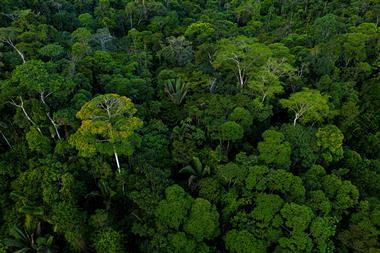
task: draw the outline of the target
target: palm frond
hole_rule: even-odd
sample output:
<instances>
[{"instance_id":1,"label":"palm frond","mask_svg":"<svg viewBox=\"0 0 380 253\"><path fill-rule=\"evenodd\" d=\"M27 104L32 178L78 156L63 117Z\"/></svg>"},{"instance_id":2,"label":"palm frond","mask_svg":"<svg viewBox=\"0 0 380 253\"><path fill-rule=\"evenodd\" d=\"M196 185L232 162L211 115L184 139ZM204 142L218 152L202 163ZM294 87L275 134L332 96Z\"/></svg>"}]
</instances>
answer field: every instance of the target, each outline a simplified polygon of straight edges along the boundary
<instances>
[{"instance_id":1,"label":"palm frond","mask_svg":"<svg viewBox=\"0 0 380 253\"><path fill-rule=\"evenodd\" d=\"M196 172L192 166L188 165L186 166L179 171L179 173L184 174L189 174L193 175L197 173Z\"/></svg>"}]
</instances>

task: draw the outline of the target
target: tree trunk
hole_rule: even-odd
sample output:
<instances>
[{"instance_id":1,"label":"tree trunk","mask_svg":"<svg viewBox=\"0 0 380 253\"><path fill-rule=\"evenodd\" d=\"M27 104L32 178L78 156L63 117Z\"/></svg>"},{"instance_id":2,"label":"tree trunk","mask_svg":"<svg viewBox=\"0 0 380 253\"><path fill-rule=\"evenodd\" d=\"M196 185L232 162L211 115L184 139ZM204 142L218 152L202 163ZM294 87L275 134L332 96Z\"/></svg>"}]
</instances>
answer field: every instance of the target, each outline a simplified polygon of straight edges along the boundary
<instances>
[{"instance_id":1,"label":"tree trunk","mask_svg":"<svg viewBox=\"0 0 380 253\"><path fill-rule=\"evenodd\" d=\"M57 135L58 139L61 140L61 138L58 128L58 124L56 124L54 120L51 118L49 113L46 113L46 114L53 126Z\"/></svg>"},{"instance_id":2,"label":"tree trunk","mask_svg":"<svg viewBox=\"0 0 380 253\"><path fill-rule=\"evenodd\" d=\"M244 87L244 77L242 73L242 71L240 67L241 66L238 66L239 80L240 85L241 89Z\"/></svg>"},{"instance_id":3,"label":"tree trunk","mask_svg":"<svg viewBox=\"0 0 380 253\"><path fill-rule=\"evenodd\" d=\"M3 138L9 147L10 148L12 149L12 146L2 131L0 131L1 134Z\"/></svg>"},{"instance_id":4,"label":"tree trunk","mask_svg":"<svg viewBox=\"0 0 380 253\"><path fill-rule=\"evenodd\" d=\"M116 153L116 149L117 148L113 147L115 159L116 161L118 171L120 174L121 170L120 165L117 152Z\"/></svg>"},{"instance_id":5,"label":"tree trunk","mask_svg":"<svg viewBox=\"0 0 380 253\"><path fill-rule=\"evenodd\" d=\"M13 49L14 47L14 50L18 53L21 58L24 64L26 62L25 59L24 54L19 50L18 49L13 43L11 40L8 40L7 42Z\"/></svg>"},{"instance_id":6,"label":"tree trunk","mask_svg":"<svg viewBox=\"0 0 380 253\"><path fill-rule=\"evenodd\" d=\"M26 111L24 105L22 97L20 95L19 100L20 98L20 104L17 104L12 100L11 104L21 109L23 112L27 120L34 126L36 126L37 130L42 134L42 131L41 130L36 124L30 117Z\"/></svg>"},{"instance_id":7,"label":"tree trunk","mask_svg":"<svg viewBox=\"0 0 380 253\"><path fill-rule=\"evenodd\" d=\"M293 126L295 126L297 122L298 118L299 120L299 115L297 112L293 121Z\"/></svg>"},{"instance_id":8,"label":"tree trunk","mask_svg":"<svg viewBox=\"0 0 380 253\"><path fill-rule=\"evenodd\" d=\"M262 98L262 104L265 100L267 95L265 93Z\"/></svg>"}]
</instances>

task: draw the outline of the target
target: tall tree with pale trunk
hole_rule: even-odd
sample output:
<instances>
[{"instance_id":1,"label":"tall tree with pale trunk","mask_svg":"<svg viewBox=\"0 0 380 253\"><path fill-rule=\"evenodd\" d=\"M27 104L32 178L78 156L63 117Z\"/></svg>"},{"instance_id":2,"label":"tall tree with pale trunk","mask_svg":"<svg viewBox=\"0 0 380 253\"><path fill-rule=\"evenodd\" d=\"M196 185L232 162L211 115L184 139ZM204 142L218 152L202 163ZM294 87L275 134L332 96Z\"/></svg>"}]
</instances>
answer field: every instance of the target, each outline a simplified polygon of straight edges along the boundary
<instances>
[{"instance_id":1,"label":"tall tree with pale trunk","mask_svg":"<svg viewBox=\"0 0 380 253\"><path fill-rule=\"evenodd\" d=\"M115 94L107 94L97 96L90 101L84 104L76 116L82 121L81 127L70 137L69 142L78 149L81 156L90 157L98 153L106 155L114 155L118 171L120 172L121 168L119 159L119 155L125 155L129 156L133 153L135 145L139 143L140 139L134 132L142 126L143 122L138 118L133 116L137 111L132 102L129 98Z\"/></svg>"}]
</instances>

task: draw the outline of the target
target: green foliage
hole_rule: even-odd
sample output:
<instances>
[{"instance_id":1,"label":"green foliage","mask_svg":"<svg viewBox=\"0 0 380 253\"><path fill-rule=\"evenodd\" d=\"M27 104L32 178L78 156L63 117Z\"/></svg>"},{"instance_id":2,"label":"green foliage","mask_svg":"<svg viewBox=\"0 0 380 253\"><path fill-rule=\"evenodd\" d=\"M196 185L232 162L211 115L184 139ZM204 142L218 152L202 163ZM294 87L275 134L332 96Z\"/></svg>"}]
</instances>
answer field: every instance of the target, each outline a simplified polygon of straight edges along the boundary
<instances>
[{"instance_id":1,"label":"green foliage","mask_svg":"<svg viewBox=\"0 0 380 253\"><path fill-rule=\"evenodd\" d=\"M57 44L49 44L39 49L39 54L41 54L43 56L48 57L51 59L57 58L63 55L64 53L65 52L63 47Z\"/></svg>"},{"instance_id":2,"label":"green foliage","mask_svg":"<svg viewBox=\"0 0 380 253\"><path fill-rule=\"evenodd\" d=\"M196 242L188 238L185 233L181 232L174 234L170 234L168 237L168 239L170 243L172 252L187 252L189 253L197 251L196 248Z\"/></svg>"},{"instance_id":3,"label":"green foliage","mask_svg":"<svg viewBox=\"0 0 380 253\"><path fill-rule=\"evenodd\" d=\"M332 14L327 14L326 16L320 17L316 19L313 25L312 32L312 36L315 42L318 43L325 42L327 41L342 30L343 26L343 24L339 22L338 18L336 15Z\"/></svg>"},{"instance_id":4,"label":"green foliage","mask_svg":"<svg viewBox=\"0 0 380 253\"><path fill-rule=\"evenodd\" d=\"M30 150L43 154L48 154L51 148L50 144L50 140L49 138L42 135L35 127L31 127L31 129L26 135L26 137Z\"/></svg>"},{"instance_id":5,"label":"green foliage","mask_svg":"<svg viewBox=\"0 0 380 253\"><path fill-rule=\"evenodd\" d=\"M9 234L13 237L11 238L4 239L4 243L7 248L15 250L14 252L39 252L50 253L54 252L53 245L53 236L45 236L45 237L41 235L40 224L37 224L37 228L25 228L21 228L16 225L10 228Z\"/></svg>"},{"instance_id":6,"label":"green foliage","mask_svg":"<svg viewBox=\"0 0 380 253\"><path fill-rule=\"evenodd\" d=\"M289 228L295 233L299 231L303 231L307 228L314 216L312 210L306 206L300 205L293 203L288 204L287 202L281 210L281 214L285 220L285 225Z\"/></svg>"},{"instance_id":7,"label":"green foliage","mask_svg":"<svg viewBox=\"0 0 380 253\"><path fill-rule=\"evenodd\" d=\"M229 163L224 165L220 165L217 169L217 174L220 178L222 182L227 183L229 186L231 183L236 184L242 184L244 181L247 175L247 168L244 167L232 162Z\"/></svg>"},{"instance_id":8,"label":"green foliage","mask_svg":"<svg viewBox=\"0 0 380 253\"><path fill-rule=\"evenodd\" d=\"M326 95L321 95L318 90L305 89L302 91L294 93L287 99L281 99L280 101L281 105L289 110L294 116L293 124L296 125L298 118L300 121L305 123L313 121L321 122L328 115L329 111L328 99Z\"/></svg>"},{"instance_id":9,"label":"green foliage","mask_svg":"<svg viewBox=\"0 0 380 253\"><path fill-rule=\"evenodd\" d=\"M216 207L211 204L206 200L199 198L194 200L191 208L189 217L186 221L184 225L184 231L188 233L194 237L196 241L210 240L214 238L218 235L219 231L219 215L216 209Z\"/></svg>"},{"instance_id":10,"label":"green foliage","mask_svg":"<svg viewBox=\"0 0 380 253\"><path fill-rule=\"evenodd\" d=\"M77 117L82 120L82 124L76 133L71 136L70 140L70 144L74 146L79 150L79 154L86 157L94 155L98 153L109 155L115 154L118 169L120 169L117 153L125 155L131 155L134 150L134 146L139 143L139 138L134 133L138 128L142 126L142 121L138 118L133 116L137 111L129 98L123 97L115 94L99 95L82 106L81 110L77 113Z\"/></svg>"},{"instance_id":11,"label":"green foliage","mask_svg":"<svg viewBox=\"0 0 380 253\"><path fill-rule=\"evenodd\" d=\"M264 226L279 218L278 214L280 210L281 210L284 203L284 201L278 195L268 194L263 193L258 195L257 195L255 203L256 207L254 209L251 214L254 219L259 223L260 223Z\"/></svg>"},{"instance_id":12,"label":"green foliage","mask_svg":"<svg viewBox=\"0 0 380 253\"><path fill-rule=\"evenodd\" d=\"M350 226L339 233L338 237L345 249L354 251L359 252L376 252L380 247L378 237L378 228L379 224L378 213L378 208L379 204L377 200L371 199L368 201L364 201L360 203L360 207L358 212L352 215L351 222Z\"/></svg>"},{"instance_id":13,"label":"green foliage","mask_svg":"<svg viewBox=\"0 0 380 253\"><path fill-rule=\"evenodd\" d=\"M317 217L312 223L310 227L311 232L313 237L314 237L317 244L320 252L332 252L334 249L333 241L329 240L332 236L336 235L335 234L336 228L332 220L326 217Z\"/></svg>"},{"instance_id":14,"label":"green foliage","mask_svg":"<svg viewBox=\"0 0 380 253\"><path fill-rule=\"evenodd\" d=\"M344 137L340 130L335 126L333 125L328 125L321 128L319 128L316 133L317 141L316 140L316 145L318 146L322 153L322 157L328 162L336 161L341 159L343 156L343 150L342 146Z\"/></svg>"},{"instance_id":15,"label":"green foliage","mask_svg":"<svg viewBox=\"0 0 380 253\"><path fill-rule=\"evenodd\" d=\"M0 0L0 252L190 252L268 252L283 253L380 252L380 217L380 151L379 20L380 7L377 0L328 1L202 0L115 0L25 1Z\"/></svg>"},{"instance_id":16,"label":"green foliage","mask_svg":"<svg viewBox=\"0 0 380 253\"><path fill-rule=\"evenodd\" d=\"M290 124L286 124L282 126L281 131L284 135L286 141L290 143L291 149L291 159L294 165L300 165L305 168L308 168L313 165L316 161L318 157L316 150L314 146L314 139L315 133L314 129L305 127L299 124L294 126Z\"/></svg>"},{"instance_id":17,"label":"green foliage","mask_svg":"<svg viewBox=\"0 0 380 253\"><path fill-rule=\"evenodd\" d=\"M262 253L266 252L266 250L265 243L255 238L252 234L245 230L242 231L232 230L226 234L225 241L226 247L230 252L241 253L246 253L253 252Z\"/></svg>"},{"instance_id":18,"label":"green foliage","mask_svg":"<svg viewBox=\"0 0 380 253\"><path fill-rule=\"evenodd\" d=\"M193 54L193 50L191 44L191 42L187 41L185 37L181 36L177 38L172 36L167 38L167 45L162 47L163 48L159 51L158 55L164 59L170 64L176 66L183 66L187 64L192 60Z\"/></svg>"},{"instance_id":19,"label":"green foliage","mask_svg":"<svg viewBox=\"0 0 380 253\"><path fill-rule=\"evenodd\" d=\"M271 98L278 94L280 94L284 92L283 84L281 83L280 78L291 75L294 70L292 66L284 61L284 56L281 60L273 59L274 58L269 58L266 64L261 67L258 72L248 84L248 87L252 89L254 93L260 96L263 103L266 98Z\"/></svg>"},{"instance_id":20,"label":"green foliage","mask_svg":"<svg viewBox=\"0 0 380 253\"><path fill-rule=\"evenodd\" d=\"M253 119L253 118L250 112L244 108L242 107L236 107L229 116L229 120L237 122L238 124L242 126L243 129L249 129L250 125L251 126Z\"/></svg>"},{"instance_id":21,"label":"green foliage","mask_svg":"<svg viewBox=\"0 0 380 253\"><path fill-rule=\"evenodd\" d=\"M185 34L185 36L191 38L189 39L194 39L199 43L212 40L214 33L215 35L215 30L211 24L206 22L202 22L201 21L193 23L186 29Z\"/></svg>"},{"instance_id":22,"label":"green foliage","mask_svg":"<svg viewBox=\"0 0 380 253\"><path fill-rule=\"evenodd\" d=\"M170 228L177 229L184 221L191 206L191 198L187 194L181 187L177 185L172 186L167 188L165 192L166 199L161 201L156 211L156 215L158 220L161 224Z\"/></svg>"},{"instance_id":23,"label":"green foliage","mask_svg":"<svg viewBox=\"0 0 380 253\"><path fill-rule=\"evenodd\" d=\"M258 150L260 153L259 158L267 164L269 165L273 165L277 168L282 168L286 169L289 168L291 162L290 158L291 152L291 147L289 143L284 140L284 136L282 133L272 130L268 130L263 133L263 141L258 143Z\"/></svg>"},{"instance_id":24,"label":"green foliage","mask_svg":"<svg viewBox=\"0 0 380 253\"><path fill-rule=\"evenodd\" d=\"M223 39L219 41L218 46L215 57L213 63L214 67L221 69L225 69L232 72L236 74L238 81L239 87L242 88L244 87L251 76L251 69L263 65L271 55L271 51L266 45L259 43L253 38L248 38L244 36L240 36L232 39Z\"/></svg>"},{"instance_id":25,"label":"green foliage","mask_svg":"<svg viewBox=\"0 0 380 253\"><path fill-rule=\"evenodd\" d=\"M293 174L282 169L276 170L271 170L264 166L253 166L248 169L248 174L244 175L245 179L245 186L247 190L252 190L257 192L261 192L265 190L272 192L281 193L285 194L287 199L292 200L303 200L305 196L305 189L303 185L302 179L297 176L294 176Z\"/></svg>"},{"instance_id":26,"label":"green foliage","mask_svg":"<svg viewBox=\"0 0 380 253\"><path fill-rule=\"evenodd\" d=\"M227 121L221 125L220 128L220 138L221 140L232 141L240 139L243 137L244 131L242 127L237 123L233 121Z\"/></svg>"},{"instance_id":27,"label":"green foliage","mask_svg":"<svg viewBox=\"0 0 380 253\"><path fill-rule=\"evenodd\" d=\"M165 91L169 96L170 99L174 104L179 105L180 105L186 96L186 95L188 91L188 85L187 83L183 83L180 78L176 79L172 79L168 80L165 87Z\"/></svg>"},{"instance_id":28,"label":"green foliage","mask_svg":"<svg viewBox=\"0 0 380 253\"><path fill-rule=\"evenodd\" d=\"M76 42L84 43L88 43L90 41L91 37L91 33L88 29L84 28L77 28L71 35L72 39Z\"/></svg>"},{"instance_id":29,"label":"green foliage","mask_svg":"<svg viewBox=\"0 0 380 253\"><path fill-rule=\"evenodd\" d=\"M77 207L75 207L72 203L66 202L60 202L53 206L52 214L50 218L50 222L54 225L54 230L59 233L63 234L65 238L71 247L75 250L82 250L86 247L85 238L85 231L83 225L86 217L84 213L80 212Z\"/></svg>"},{"instance_id":30,"label":"green foliage","mask_svg":"<svg viewBox=\"0 0 380 253\"><path fill-rule=\"evenodd\" d=\"M183 173L190 174L188 181L189 187L193 182L193 180L204 176L211 173L210 167L207 165L203 166L201 162L198 157L193 157L193 166L187 165L189 166L186 166L179 171L179 173Z\"/></svg>"},{"instance_id":31,"label":"green foliage","mask_svg":"<svg viewBox=\"0 0 380 253\"><path fill-rule=\"evenodd\" d=\"M123 237L121 233L112 229L105 229L107 230L103 230L98 233L94 240L94 247L97 253L114 253L123 251L124 247L123 246Z\"/></svg>"}]
</instances>

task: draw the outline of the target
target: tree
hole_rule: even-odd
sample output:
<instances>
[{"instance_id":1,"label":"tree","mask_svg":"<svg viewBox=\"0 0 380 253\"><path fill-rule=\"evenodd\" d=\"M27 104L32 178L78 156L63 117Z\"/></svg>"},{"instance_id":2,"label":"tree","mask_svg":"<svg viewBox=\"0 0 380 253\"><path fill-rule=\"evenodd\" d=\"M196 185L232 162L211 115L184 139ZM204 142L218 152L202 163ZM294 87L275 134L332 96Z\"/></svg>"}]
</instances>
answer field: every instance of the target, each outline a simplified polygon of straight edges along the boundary
<instances>
[{"instance_id":1,"label":"tree","mask_svg":"<svg viewBox=\"0 0 380 253\"><path fill-rule=\"evenodd\" d=\"M335 35L343 28L343 24L338 21L338 17L336 15L332 14L328 14L322 17L318 17L313 24L312 33L313 38L316 43L327 42L331 37Z\"/></svg>"},{"instance_id":2,"label":"tree","mask_svg":"<svg viewBox=\"0 0 380 253\"><path fill-rule=\"evenodd\" d=\"M365 34L359 33L348 33L344 35L344 41L342 47L343 58L344 58L345 67L347 67L353 62L357 63L365 60L367 56L366 49L366 43L369 37Z\"/></svg>"},{"instance_id":3,"label":"tree","mask_svg":"<svg viewBox=\"0 0 380 253\"><path fill-rule=\"evenodd\" d=\"M322 121L324 117L328 115L329 111L328 98L326 95L322 95L318 90L315 90L306 88L302 91L294 93L287 99L281 99L280 104L285 108L294 113L293 125L296 125L298 119L305 123L312 121Z\"/></svg>"},{"instance_id":4,"label":"tree","mask_svg":"<svg viewBox=\"0 0 380 253\"><path fill-rule=\"evenodd\" d=\"M239 231L234 229L228 232L227 233L225 237L225 242L226 248L230 251L228 252L237 253L249 253L253 252L258 253L262 253L267 252L266 247L264 242L259 240L252 235L249 231L245 230Z\"/></svg>"},{"instance_id":5,"label":"tree","mask_svg":"<svg viewBox=\"0 0 380 253\"><path fill-rule=\"evenodd\" d=\"M89 44L89 43L91 39L91 33L88 29L84 28L79 28L72 32L71 36L74 42L71 47L70 57L69 74L72 76L74 76L76 70L76 66L80 60L81 60L87 55L91 52L91 48Z\"/></svg>"},{"instance_id":6,"label":"tree","mask_svg":"<svg viewBox=\"0 0 380 253\"><path fill-rule=\"evenodd\" d=\"M300 165L306 169L310 168L314 164L318 158L318 155L313 144L315 137L315 130L311 128L305 127L299 124L294 126L291 124L283 124L281 128L281 132L283 133L285 139L291 146L291 158L292 164L296 165Z\"/></svg>"},{"instance_id":7,"label":"tree","mask_svg":"<svg viewBox=\"0 0 380 253\"><path fill-rule=\"evenodd\" d=\"M244 166L240 166L236 163L232 162L229 162L229 163L221 165L218 166L216 171L217 175L220 179L220 181L225 183L229 186L234 185L242 185L247 176L247 168Z\"/></svg>"},{"instance_id":8,"label":"tree","mask_svg":"<svg viewBox=\"0 0 380 253\"><path fill-rule=\"evenodd\" d=\"M83 26L89 29L93 29L95 25L95 21L93 17L90 13L83 13L78 16L78 19L82 26Z\"/></svg>"},{"instance_id":9,"label":"tree","mask_svg":"<svg viewBox=\"0 0 380 253\"><path fill-rule=\"evenodd\" d=\"M22 60L23 64L24 63L26 62L24 54L17 48L14 42L17 32L16 33L16 29L9 27L2 27L4 28L0 28L0 42L8 45L14 49L19 55Z\"/></svg>"},{"instance_id":10,"label":"tree","mask_svg":"<svg viewBox=\"0 0 380 253\"><path fill-rule=\"evenodd\" d=\"M41 236L41 224L39 223L34 229L33 227L27 228L21 228L16 225L10 228L10 234L13 238L8 238L4 240L4 244L8 247L17 250L13 252L33 252L50 253L54 253L53 244L53 236Z\"/></svg>"},{"instance_id":11,"label":"tree","mask_svg":"<svg viewBox=\"0 0 380 253\"><path fill-rule=\"evenodd\" d=\"M378 239L379 231L379 203L377 199L370 199L367 201L361 201L359 205L358 210L352 214L348 227L339 232L338 237L339 241L343 244L342 248L347 250L361 253L374 251L373 252L379 251L380 247L380 243Z\"/></svg>"},{"instance_id":12,"label":"tree","mask_svg":"<svg viewBox=\"0 0 380 253\"><path fill-rule=\"evenodd\" d=\"M123 235L119 232L112 229L104 229L97 234L94 240L94 247L98 253L115 253L124 251L123 242Z\"/></svg>"},{"instance_id":13,"label":"tree","mask_svg":"<svg viewBox=\"0 0 380 253\"><path fill-rule=\"evenodd\" d=\"M38 96L43 104L46 104L46 99L55 92L56 92L62 88L67 88L65 87L59 87L63 85L63 80L58 76L53 76L49 71L47 64L39 60L30 60L21 65L16 68L12 75L12 81L18 84L19 91L22 91L30 96L38 95Z\"/></svg>"},{"instance_id":14,"label":"tree","mask_svg":"<svg viewBox=\"0 0 380 253\"><path fill-rule=\"evenodd\" d=\"M240 3L240 5L236 6L233 10L233 12L236 18L236 22L240 24L245 24L249 21L253 19L258 19L260 16L261 3L258 1L242 0L244 1L230 1L235 4Z\"/></svg>"},{"instance_id":15,"label":"tree","mask_svg":"<svg viewBox=\"0 0 380 253\"><path fill-rule=\"evenodd\" d=\"M227 141L227 151L229 148L230 141L238 140L242 138L244 133L244 131L242 127L237 123L233 121L225 121L220 127L219 132L220 130L219 136L220 140L225 141Z\"/></svg>"},{"instance_id":16,"label":"tree","mask_svg":"<svg viewBox=\"0 0 380 253\"><path fill-rule=\"evenodd\" d=\"M199 248L197 251L197 243L186 235L185 233L181 232L178 233L169 235L168 238L169 243L171 252L181 252L188 253L195 252L199 252Z\"/></svg>"},{"instance_id":17,"label":"tree","mask_svg":"<svg viewBox=\"0 0 380 253\"><path fill-rule=\"evenodd\" d=\"M41 135L42 133L41 129L40 129L32 118L31 118L24 105L24 101L22 97L20 96L18 97L20 101L18 104L15 100L11 99L10 104L20 109L21 109L22 112L27 120L27 121L31 123L31 125L35 126L39 133L40 131Z\"/></svg>"},{"instance_id":18,"label":"tree","mask_svg":"<svg viewBox=\"0 0 380 253\"><path fill-rule=\"evenodd\" d=\"M174 104L179 105L182 103L186 96L188 91L188 83L182 81L181 78L177 78L175 79L170 79L166 81L165 86L165 91L169 96L169 97Z\"/></svg>"},{"instance_id":19,"label":"tree","mask_svg":"<svg viewBox=\"0 0 380 253\"><path fill-rule=\"evenodd\" d=\"M70 138L69 142L79 150L79 154L83 156L91 156L97 153L108 155L113 154L115 158L118 171L121 171L118 154L130 155L133 153L134 147L139 142L139 138L134 132L142 126L142 121L138 118L133 116L137 111L129 98L113 94L107 94L105 95L100 95L83 105L81 109L77 114L77 118L82 120L82 126Z\"/></svg>"},{"instance_id":20,"label":"tree","mask_svg":"<svg viewBox=\"0 0 380 253\"><path fill-rule=\"evenodd\" d=\"M12 72L12 82L16 84L17 89L14 91L19 98L20 102L16 104L15 100L11 100L11 104L21 109L27 119L32 125L36 126L36 124L28 114L24 106L23 96L38 97L45 108L45 114L53 126L58 139L62 139L59 132L59 125L50 114L50 110L48 104L47 99L53 96L56 100L61 96L67 96L70 91L73 87L73 83L64 79L62 76L54 73L49 73L51 66L39 60L30 60L19 66ZM40 133L41 131L38 126L37 129Z\"/></svg>"},{"instance_id":21,"label":"tree","mask_svg":"<svg viewBox=\"0 0 380 253\"><path fill-rule=\"evenodd\" d=\"M30 150L35 151L39 153L46 154L48 154L51 148L50 145L50 141L48 137L44 136L39 132L38 131L36 127L31 127L30 131L26 134L26 137Z\"/></svg>"},{"instance_id":22,"label":"tree","mask_svg":"<svg viewBox=\"0 0 380 253\"><path fill-rule=\"evenodd\" d=\"M219 68L225 69L234 72L237 78L240 88L242 89L250 79L252 74L252 71L255 67L263 65L267 60L271 54L271 50L263 44L259 43L254 39L241 36L231 39L223 39L219 41L217 50L214 57L213 62L214 67Z\"/></svg>"},{"instance_id":23,"label":"tree","mask_svg":"<svg viewBox=\"0 0 380 253\"><path fill-rule=\"evenodd\" d=\"M179 171L179 173L183 173L190 174L190 176L188 180L188 185L190 186L193 182L195 180L211 173L210 167L207 165L203 165L199 158L197 157L193 157L193 166L189 165L186 166Z\"/></svg>"},{"instance_id":24,"label":"tree","mask_svg":"<svg viewBox=\"0 0 380 253\"><path fill-rule=\"evenodd\" d=\"M259 158L268 164L273 165L278 168L283 168L288 169L291 163L290 157L291 153L291 147L288 142L284 140L284 135L281 133L274 130L268 130L263 133L263 141L258 143L258 149L260 153Z\"/></svg>"},{"instance_id":25,"label":"tree","mask_svg":"<svg viewBox=\"0 0 380 253\"><path fill-rule=\"evenodd\" d=\"M255 200L255 207L251 213L256 222L257 222L263 226L268 226L272 221L275 222L279 217L279 213L282 208L284 204L284 202L279 195L260 193L262 194L258 194Z\"/></svg>"},{"instance_id":26,"label":"tree","mask_svg":"<svg viewBox=\"0 0 380 253\"><path fill-rule=\"evenodd\" d=\"M71 33L71 36L74 42L83 43L89 43L91 39L91 31L85 28L81 28L83 27L77 29Z\"/></svg>"},{"instance_id":27,"label":"tree","mask_svg":"<svg viewBox=\"0 0 380 253\"><path fill-rule=\"evenodd\" d=\"M316 144L322 153L322 157L323 157L325 161L330 162L335 161L339 161L342 157L343 159L343 150L342 146L344 137L341 131L336 126L332 125L327 125L317 130L316 135L317 139Z\"/></svg>"},{"instance_id":28,"label":"tree","mask_svg":"<svg viewBox=\"0 0 380 253\"><path fill-rule=\"evenodd\" d=\"M261 96L261 100L263 103L268 96L270 98L277 94L283 93L284 89L280 79L285 76L290 74L295 70L290 64L285 61L285 57L280 60L269 58L266 64L260 68L254 76L251 81L248 82L248 87L252 89L255 93Z\"/></svg>"},{"instance_id":29,"label":"tree","mask_svg":"<svg viewBox=\"0 0 380 253\"><path fill-rule=\"evenodd\" d=\"M216 209L217 208L204 199L198 198L194 200L194 201L190 210L189 218L185 222L184 227L184 231L193 236L196 241L200 242L204 240L209 240L213 239L218 235L219 231L219 214Z\"/></svg>"},{"instance_id":30,"label":"tree","mask_svg":"<svg viewBox=\"0 0 380 253\"><path fill-rule=\"evenodd\" d=\"M213 35L215 34L215 28L210 23L204 22L199 21L199 22L192 23L192 24L188 26L185 32L185 36L189 38L197 41L197 44L200 44L206 41L209 41L213 39Z\"/></svg>"},{"instance_id":31,"label":"tree","mask_svg":"<svg viewBox=\"0 0 380 253\"><path fill-rule=\"evenodd\" d=\"M156 210L155 214L159 222L163 225L170 228L178 230L180 226L186 218L188 212L191 207L192 201L191 197L178 185L172 185L165 190L166 199L161 200Z\"/></svg>"},{"instance_id":32,"label":"tree","mask_svg":"<svg viewBox=\"0 0 380 253\"><path fill-rule=\"evenodd\" d=\"M48 57L50 61L51 60L56 59L61 56L65 53L65 49L60 45L56 44L49 44L45 46L38 50L39 54L45 57Z\"/></svg>"},{"instance_id":33,"label":"tree","mask_svg":"<svg viewBox=\"0 0 380 253\"><path fill-rule=\"evenodd\" d=\"M253 119L253 117L250 112L246 109L242 107L236 107L231 113L228 117L229 120L234 121L243 127L243 129L248 130L250 127L252 123Z\"/></svg>"},{"instance_id":34,"label":"tree","mask_svg":"<svg viewBox=\"0 0 380 253\"><path fill-rule=\"evenodd\" d=\"M92 39L97 42L101 46L101 50L106 50L107 46L107 44L113 40L113 36L110 33L110 32L108 28L100 28L102 29L98 29L96 33L92 35Z\"/></svg>"},{"instance_id":35,"label":"tree","mask_svg":"<svg viewBox=\"0 0 380 253\"><path fill-rule=\"evenodd\" d=\"M52 208L52 212L49 218L49 222L54 226L56 232L62 233L67 241L74 251L80 251L86 249L85 234L85 229L84 225L85 223L86 217L85 213L81 212L73 203L69 202L59 202L54 204Z\"/></svg>"},{"instance_id":36,"label":"tree","mask_svg":"<svg viewBox=\"0 0 380 253\"><path fill-rule=\"evenodd\" d=\"M336 229L336 227L334 223L333 218L325 217L316 217L313 221L310 227L310 230L320 252L332 252L334 249L334 245L330 238L335 235Z\"/></svg>"},{"instance_id":37,"label":"tree","mask_svg":"<svg viewBox=\"0 0 380 253\"><path fill-rule=\"evenodd\" d=\"M186 40L185 36L175 37L172 36L167 38L167 45L163 45L161 50L158 52L158 56L163 58L165 60L170 64L176 66L184 66L189 63L192 59L193 58L193 54L192 43Z\"/></svg>"},{"instance_id":38,"label":"tree","mask_svg":"<svg viewBox=\"0 0 380 253\"><path fill-rule=\"evenodd\" d=\"M333 206L334 210L337 215L341 215L345 210L354 207L358 202L359 196L359 192L357 188L350 181L346 180L341 180L337 175L331 174L332 175L327 175L322 178L322 185L325 193L328 198L333 201Z\"/></svg>"},{"instance_id":39,"label":"tree","mask_svg":"<svg viewBox=\"0 0 380 253\"><path fill-rule=\"evenodd\" d=\"M295 203L286 203L282 209L281 210L281 214L285 220L285 225L292 230L293 233L304 231L307 229L310 223L314 217L312 210L308 207L304 205L299 205Z\"/></svg>"},{"instance_id":40,"label":"tree","mask_svg":"<svg viewBox=\"0 0 380 253\"><path fill-rule=\"evenodd\" d=\"M242 177L245 183L245 188L250 191L259 192L268 191L271 193L277 193L284 197L285 200L292 201L303 201L305 196L305 187L303 186L303 182L300 177L296 176L289 172L282 169L272 170L265 166L259 166L250 166L247 173Z\"/></svg>"}]
</instances>

